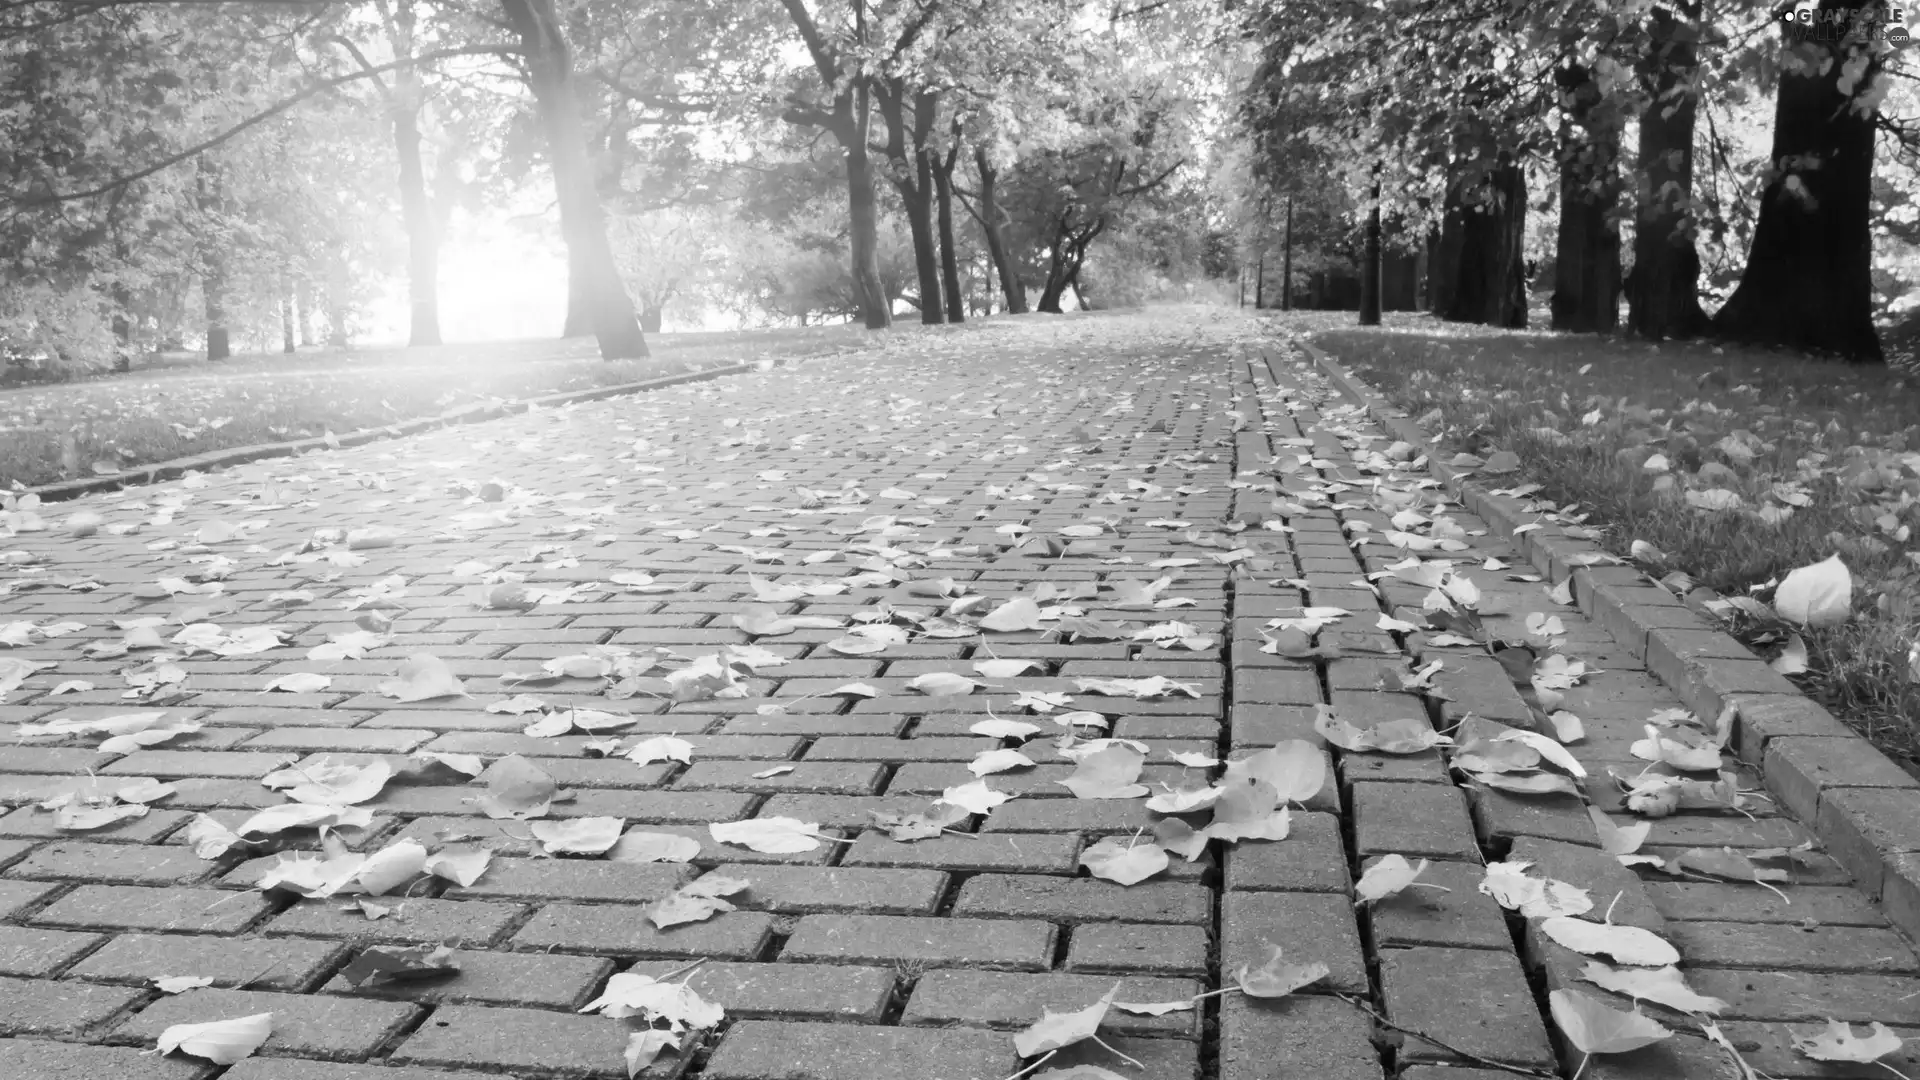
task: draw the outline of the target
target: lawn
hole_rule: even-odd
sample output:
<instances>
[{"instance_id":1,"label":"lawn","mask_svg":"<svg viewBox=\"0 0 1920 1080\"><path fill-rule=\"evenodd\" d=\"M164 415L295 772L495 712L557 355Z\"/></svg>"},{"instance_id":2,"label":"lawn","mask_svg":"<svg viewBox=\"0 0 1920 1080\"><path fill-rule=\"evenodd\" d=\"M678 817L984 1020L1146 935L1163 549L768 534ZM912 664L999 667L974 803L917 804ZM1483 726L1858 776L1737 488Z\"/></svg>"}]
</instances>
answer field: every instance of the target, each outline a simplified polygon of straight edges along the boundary
<instances>
[{"instance_id":1,"label":"lawn","mask_svg":"<svg viewBox=\"0 0 1920 1080\"><path fill-rule=\"evenodd\" d=\"M626 383L692 370L770 358L836 352L864 347L870 336L861 328L837 326L729 333L651 335L652 359L610 362L599 360L592 339L524 341L409 349L322 350L238 356L215 364L183 355L157 358L126 374L96 376L82 381L0 390L0 488L29 487L82 476L101 475L210 451L382 427L401 421L440 415L478 404Z\"/></svg>"},{"instance_id":2,"label":"lawn","mask_svg":"<svg viewBox=\"0 0 1920 1080\"><path fill-rule=\"evenodd\" d=\"M1804 632L1809 670L1791 677L1808 692L1910 767L1920 763L1920 675L1909 655L1920 642L1920 379L1884 368L1856 367L1736 346L1638 341L1446 324L1423 315L1391 315L1382 329L1354 329L1351 317L1315 313L1288 317L1300 330L1438 435L1449 452L1511 449L1523 459L1525 478L1544 485L1536 496L1588 517L1601 543L1623 557L1644 541L1638 563L1677 587L1692 581L1728 597L1771 598L1771 586L1791 570L1839 553L1854 577L1854 616L1842 626ZM1767 657L1779 653L1791 627L1738 613L1728 628Z\"/></svg>"}]
</instances>

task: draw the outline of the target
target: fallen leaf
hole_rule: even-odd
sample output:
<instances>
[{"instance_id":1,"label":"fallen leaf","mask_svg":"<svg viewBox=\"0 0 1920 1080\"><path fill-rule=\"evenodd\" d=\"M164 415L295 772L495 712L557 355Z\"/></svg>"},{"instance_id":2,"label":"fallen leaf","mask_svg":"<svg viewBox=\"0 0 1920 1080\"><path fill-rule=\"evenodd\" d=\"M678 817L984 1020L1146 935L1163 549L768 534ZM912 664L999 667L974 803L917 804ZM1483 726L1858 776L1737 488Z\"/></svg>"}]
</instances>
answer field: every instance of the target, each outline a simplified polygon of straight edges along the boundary
<instances>
[{"instance_id":1,"label":"fallen leaf","mask_svg":"<svg viewBox=\"0 0 1920 1080\"><path fill-rule=\"evenodd\" d=\"M521 755L511 754L492 763L477 780L486 782L487 790L475 801L488 818L527 820L542 817L549 811L557 786L552 776Z\"/></svg>"},{"instance_id":2,"label":"fallen leaf","mask_svg":"<svg viewBox=\"0 0 1920 1080\"><path fill-rule=\"evenodd\" d=\"M575 854L598 855L608 851L620 840L626 822L621 817L597 816L561 820L535 821L530 826L531 834L549 854Z\"/></svg>"},{"instance_id":3,"label":"fallen leaf","mask_svg":"<svg viewBox=\"0 0 1920 1080\"><path fill-rule=\"evenodd\" d=\"M1604 989L1636 999L1650 1001L1682 1012L1716 1014L1728 1007L1728 1003L1720 999L1698 994L1687 986L1679 969L1672 966L1657 968L1614 968L1597 961L1589 961L1581 973L1582 978Z\"/></svg>"},{"instance_id":4,"label":"fallen leaf","mask_svg":"<svg viewBox=\"0 0 1920 1080\"><path fill-rule=\"evenodd\" d=\"M484 874L492 859L492 852L484 848L460 846L452 846L433 853L426 861L423 868L426 873L452 882L464 888L475 884Z\"/></svg>"},{"instance_id":5,"label":"fallen leaf","mask_svg":"<svg viewBox=\"0 0 1920 1080\"><path fill-rule=\"evenodd\" d=\"M1800 626L1823 627L1844 623L1850 615L1852 592L1852 576L1839 555L1835 554L1822 562L1790 571L1774 592L1773 606L1783 619Z\"/></svg>"},{"instance_id":6,"label":"fallen leaf","mask_svg":"<svg viewBox=\"0 0 1920 1080\"><path fill-rule=\"evenodd\" d=\"M1827 1031L1812 1037L1792 1036L1793 1047L1813 1060L1864 1063L1873 1062L1900 1049L1904 1041L1879 1022L1871 1022L1868 1036L1864 1039L1854 1035L1850 1024L1829 1018Z\"/></svg>"},{"instance_id":7,"label":"fallen leaf","mask_svg":"<svg viewBox=\"0 0 1920 1080\"><path fill-rule=\"evenodd\" d=\"M749 881L712 874L708 874L678 889L646 908L646 916L657 928L664 929L677 925L706 920L721 912L736 910L724 897L749 889Z\"/></svg>"},{"instance_id":8,"label":"fallen leaf","mask_svg":"<svg viewBox=\"0 0 1920 1080\"><path fill-rule=\"evenodd\" d=\"M262 1013L249 1016L205 1023L172 1025L164 1029L158 1037L158 1051L164 1055L177 1051L208 1060L219 1065L234 1064L252 1055L272 1033L272 1013Z\"/></svg>"},{"instance_id":9,"label":"fallen leaf","mask_svg":"<svg viewBox=\"0 0 1920 1080\"><path fill-rule=\"evenodd\" d=\"M191 990L211 986L214 981L212 977L198 976L175 976L171 977L156 977L153 982L154 987L164 993L171 995L185 992Z\"/></svg>"},{"instance_id":10,"label":"fallen leaf","mask_svg":"<svg viewBox=\"0 0 1920 1080\"><path fill-rule=\"evenodd\" d=\"M1059 1014L1044 1006L1042 1018L1015 1035L1015 1050L1021 1058L1032 1057L1068 1046L1095 1035L1121 985L1117 981L1113 988L1097 1001L1083 1009Z\"/></svg>"},{"instance_id":11,"label":"fallen leaf","mask_svg":"<svg viewBox=\"0 0 1920 1080\"><path fill-rule=\"evenodd\" d=\"M381 682L378 687L382 694L401 702L414 702L449 697L469 697L461 682L452 672L444 660L429 654L415 654L403 660L395 678Z\"/></svg>"},{"instance_id":12,"label":"fallen leaf","mask_svg":"<svg viewBox=\"0 0 1920 1080\"><path fill-rule=\"evenodd\" d=\"M1574 1047L1584 1054L1607 1054L1627 1052L1670 1037L1674 1032L1641 1013L1614 1009L1588 994L1572 990L1555 990L1549 996L1551 1017Z\"/></svg>"},{"instance_id":13,"label":"fallen leaf","mask_svg":"<svg viewBox=\"0 0 1920 1080\"><path fill-rule=\"evenodd\" d=\"M461 969L448 946L421 945L412 947L390 946L370 946L340 971L339 975L355 988L369 987L398 982L410 982L456 975Z\"/></svg>"},{"instance_id":14,"label":"fallen leaf","mask_svg":"<svg viewBox=\"0 0 1920 1080\"><path fill-rule=\"evenodd\" d=\"M678 834L630 830L619 838L606 855L608 861L638 863L661 862L688 863L699 854L702 846L698 840Z\"/></svg>"},{"instance_id":15,"label":"fallen leaf","mask_svg":"<svg viewBox=\"0 0 1920 1080\"><path fill-rule=\"evenodd\" d=\"M734 822L708 824L709 831L715 841L743 846L758 852L772 854L792 854L815 850L820 846L819 825L791 818L775 816Z\"/></svg>"},{"instance_id":16,"label":"fallen leaf","mask_svg":"<svg viewBox=\"0 0 1920 1080\"><path fill-rule=\"evenodd\" d=\"M1136 782L1144 765L1145 755L1132 747L1116 743L1080 759L1073 774L1059 782L1080 799L1119 799L1140 797L1148 794L1148 788Z\"/></svg>"},{"instance_id":17,"label":"fallen leaf","mask_svg":"<svg viewBox=\"0 0 1920 1080\"><path fill-rule=\"evenodd\" d=\"M1567 916L1554 916L1543 919L1539 929L1555 942L1584 955L1610 955L1616 962L1638 966L1658 967L1677 964L1681 958L1671 944L1650 931L1634 926L1592 922Z\"/></svg>"},{"instance_id":18,"label":"fallen leaf","mask_svg":"<svg viewBox=\"0 0 1920 1080\"><path fill-rule=\"evenodd\" d=\"M1289 964L1284 961L1280 946L1269 945L1271 952L1269 959L1257 970L1242 964L1235 979L1242 992L1251 997L1272 999L1282 997L1328 976L1330 969L1325 963Z\"/></svg>"},{"instance_id":19,"label":"fallen leaf","mask_svg":"<svg viewBox=\"0 0 1920 1080\"><path fill-rule=\"evenodd\" d=\"M1404 857L1395 852L1380 857L1367 866L1355 886L1356 904L1379 901L1396 895L1414 883L1430 864L1425 858L1416 865L1410 865Z\"/></svg>"},{"instance_id":20,"label":"fallen leaf","mask_svg":"<svg viewBox=\"0 0 1920 1080\"><path fill-rule=\"evenodd\" d=\"M1136 884L1166 869L1169 864L1168 852L1153 841L1124 842L1117 838L1109 837L1085 849L1080 856L1079 863L1087 867L1093 876L1128 886Z\"/></svg>"},{"instance_id":21,"label":"fallen leaf","mask_svg":"<svg viewBox=\"0 0 1920 1080\"><path fill-rule=\"evenodd\" d=\"M1304 804L1315 797L1323 788L1327 778L1326 755L1320 748L1305 740L1293 739L1228 763L1225 773L1225 779L1261 780L1271 785L1281 801Z\"/></svg>"}]
</instances>

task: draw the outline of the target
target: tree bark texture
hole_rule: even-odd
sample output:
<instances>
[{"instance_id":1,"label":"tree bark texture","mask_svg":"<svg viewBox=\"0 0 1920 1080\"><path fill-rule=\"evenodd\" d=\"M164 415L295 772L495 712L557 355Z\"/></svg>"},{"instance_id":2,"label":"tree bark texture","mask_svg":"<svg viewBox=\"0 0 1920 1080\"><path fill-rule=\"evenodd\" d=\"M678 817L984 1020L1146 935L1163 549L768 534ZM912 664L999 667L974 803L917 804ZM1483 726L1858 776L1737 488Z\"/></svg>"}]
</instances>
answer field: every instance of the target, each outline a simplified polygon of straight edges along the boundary
<instances>
[{"instance_id":1,"label":"tree bark texture","mask_svg":"<svg viewBox=\"0 0 1920 1080\"><path fill-rule=\"evenodd\" d=\"M1361 276L1361 295L1358 318L1359 325L1376 326L1381 324L1382 246L1382 227L1379 203L1380 187L1377 181L1371 187L1371 201L1365 227Z\"/></svg>"},{"instance_id":2,"label":"tree bark texture","mask_svg":"<svg viewBox=\"0 0 1920 1080\"><path fill-rule=\"evenodd\" d=\"M611 253L574 90L571 55L560 28L553 0L502 0L505 13L520 38L541 124L545 130L561 216L562 234L568 246L570 277L580 283L583 304L604 360L647 357L648 350L630 297L626 291Z\"/></svg>"},{"instance_id":3,"label":"tree bark texture","mask_svg":"<svg viewBox=\"0 0 1920 1080\"><path fill-rule=\"evenodd\" d=\"M1480 323L1517 329L1527 324L1523 252L1526 201L1523 171L1503 154L1500 163L1471 183L1462 196L1459 251L1452 298L1441 317L1451 321Z\"/></svg>"},{"instance_id":4,"label":"tree bark texture","mask_svg":"<svg viewBox=\"0 0 1920 1080\"><path fill-rule=\"evenodd\" d=\"M943 156L933 159L932 166L937 204L937 225L941 262L941 274L944 287L944 309L948 322L960 323L965 319L964 298L954 226L952 177L959 149L955 132L956 143Z\"/></svg>"},{"instance_id":5,"label":"tree bark texture","mask_svg":"<svg viewBox=\"0 0 1920 1080\"><path fill-rule=\"evenodd\" d=\"M1698 66L1698 1L1678 9L1654 8L1648 28L1653 44L1639 74L1650 100L1639 119L1633 267L1626 280L1629 331L1651 339L1695 337L1710 325L1698 297L1700 262L1696 246L1692 188L1694 130L1698 104L1694 81Z\"/></svg>"},{"instance_id":6,"label":"tree bark texture","mask_svg":"<svg viewBox=\"0 0 1920 1080\"><path fill-rule=\"evenodd\" d=\"M1859 109L1857 99L1877 73L1869 42L1857 33L1837 42L1790 29L1777 98L1772 153L1774 171L1761 196L1758 222L1740 285L1712 321L1717 333L1735 340L1829 353L1853 362L1876 363L1885 361L1872 320L1870 211L1875 130L1873 110ZM1884 8L1871 0L1822 0L1815 14L1850 26L1855 18L1885 17Z\"/></svg>"},{"instance_id":7,"label":"tree bark texture","mask_svg":"<svg viewBox=\"0 0 1920 1080\"><path fill-rule=\"evenodd\" d=\"M998 201L997 188L998 175L984 148L975 148L975 162L980 180L978 195L979 208L974 215L982 227L991 260L998 275L1008 311L1014 314L1027 314L1029 310L1025 287L1009 252L1004 233L1006 221Z\"/></svg>"},{"instance_id":8,"label":"tree bark texture","mask_svg":"<svg viewBox=\"0 0 1920 1080\"><path fill-rule=\"evenodd\" d=\"M1576 332L1610 332L1617 328L1620 269L1620 242L1615 214L1620 192L1618 169L1620 127L1589 70L1582 65L1569 65L1556 71L1563 115L1559 176L1560 220L1556 239L1555 286L1550 303L1552 329Z\"/></svg>"}]
</instances>

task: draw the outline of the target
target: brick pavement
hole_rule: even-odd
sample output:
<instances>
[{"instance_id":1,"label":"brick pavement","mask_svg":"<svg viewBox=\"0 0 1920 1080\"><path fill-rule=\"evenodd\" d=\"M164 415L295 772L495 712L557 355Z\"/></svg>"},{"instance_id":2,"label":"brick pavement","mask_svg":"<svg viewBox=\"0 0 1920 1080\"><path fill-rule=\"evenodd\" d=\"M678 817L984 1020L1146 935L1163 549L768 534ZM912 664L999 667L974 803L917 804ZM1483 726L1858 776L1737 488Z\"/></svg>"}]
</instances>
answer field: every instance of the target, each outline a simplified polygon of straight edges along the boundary
<instances>
[{"instance_id":1,"label":"brick pavement","mask_svg":"<svg viewBox=\"0 0 1920 1080\"><path fill-rule=\"evenodd\" d=\"M22 738L0 749L0 1054L0 1076L210 1077L223 1071L192 1058L137 1056L169 1025L273 1012L273 1034L232 1080L393 1080L624 1075L622 1022L577 1012L616 974L683 971L728 1017L644 1073L726 1080L998 1080L1023 1067L1010 1036L1046 1008L1081 1008L1119 980L1121 1000L1172 1000L1224 985L1270 952L1329 965L1328 977L1281 1003L1228 994L1162 1017L1110 1014L1111 1051L1082 1044L1051 1061L1164 1080L1485 1080L1488 1062L1565 1077L1579 1061L1543 1017L1546 991L1579 987L1586 962L1478 891L1482 863L1516 857L1676 945L1690 986L1728 1001L1720 1026L1756 1069L1776 1077L1872 1075L1806 1062L1786 1042L1831 1017L1920 1029L1920 959L1828 856L1796 851L1780 891L1626 868L1606 854L1582 800L1462 785L1436 750L1401 757L1328 748L1333 780L1294 812L1286 840L1221 842L1131 888L1086 876L1078 857L1097 840L1153 827L1140 799L1073 798L1055 717L1078 710L1152 749L1142 783L1190 785L1209 772L1174 762L1171 752L1233 758L1316 735L1317 705L1363 727L1395 719L1465 735L1465 716L1528 727L1539 713L1526 673L1429 633L1379 628L1382 614L1416 622L1428 587L1383 572L1444 536L1493 633L1600 669L1561 695L1585 723L1586 795L1618 825L1633 821L1605 770L1641 771L1630 749L1649 715L1679 703L1600 627L1547 597L1506 543L1469 514L1407 498L1417 447L1395 447L1258 323L1218 310L977 325L882 352L547 412L39 508L50 528L11 537L6 620L83 626L0 652L0 660L41 662L0 705L8 736L24 724L158 711L199 731L103 754L100 735ZM318 849L313 828L200 859L189 834L200 815L229 829L286 797L259 782L276 769L380 761L396 773L340 840L365 853L399 841L495 853L470 885L421 876L394 897L309 899L257 888L281 848ZM543 822L612 816L622 828L692 840L685 863L547 856L530 822L486 816L478 784L420 754L524 757L562 789ZM872 826L968 781L976 754L1022 744L973 730L1009 718L1039 726L1025 750L1038 765L986 778L1016 798L933 839L899 843ZM1643 852L1794 847L1808 835L1785 810L1760 802L1745 814L1688 811L1652 822ZM1588 1077L1736 1076L1686 1016L1647 1006L1683 1034L1647 1050L1594 1060ZM341 971L369 946L452 945L458 976L355 990ZM736 910L664 931L643 910L689 879L744 878ZM779 816L816 824L827 839L806 851L767 854L713 839L707 824ZM286 643L262 652L115 651L122 640L158 645L198 623L284 630ZM1356 907L1357 872L1388 853L1432 860L1431 889ZM64 830L48 802L73 809L146 779L172 787L142 817ZM416 652L441 658L471 696L399 702L381 687ZM969 620L1024 594L1080 628L980 632ZM665 675L728 649L751 662L678 700ZM572 707L623 714L612 733L523 733ZM1186 688L1137 700L1085 691L1078 680L1158 676ZM1440 660L1439 698L1380 687L1381 671ZM605 757L658 734L691 742L691 763ZM1310 641L1273 625L1310 608L1344 609ZM979 679L970 694L928 695L911 684L939 672ZM358 632L365 656L323 661L308 650ZM1335 993L1446 1044L1384 1031ZM162 976L205 976L212 985L169 996L152 986ZM271 679L308 672L327 684L265 693ZM975 669L992 658L1034 661L1015 676ZM1531 613L1557 617L1562 634L1529 637ZM540 699L532 713L488 709L521 693ZM850 627L895 626L852 648ZM1191 629L1134 637L1175 619Z\"/></svg>"}]
</instances>

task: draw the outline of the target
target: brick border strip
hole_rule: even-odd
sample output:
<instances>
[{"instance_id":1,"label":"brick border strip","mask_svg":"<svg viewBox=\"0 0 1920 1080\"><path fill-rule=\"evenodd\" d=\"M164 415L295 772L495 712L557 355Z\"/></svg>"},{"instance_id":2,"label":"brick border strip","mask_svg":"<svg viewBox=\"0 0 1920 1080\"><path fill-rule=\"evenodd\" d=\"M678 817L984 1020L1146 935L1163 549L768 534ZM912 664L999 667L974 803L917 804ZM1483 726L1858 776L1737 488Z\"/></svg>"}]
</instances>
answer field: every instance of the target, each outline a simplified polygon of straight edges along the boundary
<instances>
[{"instance_id":1,"label":"brick border strip","mask_svg":"<svg viewBox=\"0 0 1920 1080\"><path fill-rule=\"evenodd\" d=\"M647 380L494 403L469 405L453 412L398 422L384 427L361 429L329 439L320 437L238 447L165 461L110 475L59 482L28 488L13 494L34 494L44 502L58 502L92 494L175 479L191 471L205 472L264 459L293 456L313 450L354 447L386 438L399 438L443 427L489 420L541 408L561 406L660 389L679 384L708 381L756 370L756 365L748 363L693 371Z\"/></svg>"},{"instance_id":2,"label":"brick border strip","mask_svg":"<svg viewBox=\"0 0 1920 1080\"><path fill-rule=\"evenodd\" d=\"M1597 544L1567 536L1559 527L1523 510L1522 500L1495 494L1464 470L1435 459L1428 467L1462 505L1508 537L1534 567L1555 584L1571 578L1577 607L1600 624L1697 715L1711 718L1730 705L1738 712L1731 748L1739 759L1759 770L1766 790L1793 816L1809 827L1864 891L1879 898L1889 919L1910 936L1920 937L1920 782L1696 610L1628 565L1583 563L1581 556L1605 551ZM1303 340L1296 341L1325 374L1395 437L1424 448L1431 437L1321 349ZM1516 534L1525 524L1539 527Z\"/></svg>"}]
</instances>

